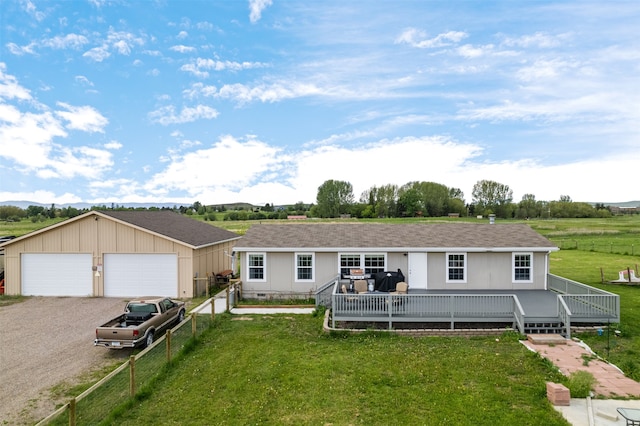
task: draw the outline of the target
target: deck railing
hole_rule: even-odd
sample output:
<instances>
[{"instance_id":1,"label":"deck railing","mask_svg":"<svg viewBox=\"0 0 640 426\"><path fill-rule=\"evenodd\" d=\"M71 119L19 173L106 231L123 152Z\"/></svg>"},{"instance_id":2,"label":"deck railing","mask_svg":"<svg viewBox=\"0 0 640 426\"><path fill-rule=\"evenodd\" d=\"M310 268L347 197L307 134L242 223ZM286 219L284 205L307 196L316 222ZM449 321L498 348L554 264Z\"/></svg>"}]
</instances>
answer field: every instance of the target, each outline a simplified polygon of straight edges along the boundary
<instances>
[{"instance_id":1,"label":"deck railing","mask_svg":"<svg viewBox=\"0 0 640 426\"><path fill-rule=\"evenodd\" d=\"M331 309L332 303L332 293L334 293L338 287L340 275L336 275L336 276L318 288L315 292L315 307L324 306Z\"/></svg>"},{"instance_id":2,"label":"deck railing","mask_svg":"<svg viewBox=\"0 0 640 426\"><path fill-rule=\"evenodd\" d=\"M462 293L450 294L402 294L382 293L346 294L340 292L339 275L321 287L323 296L331 290L332 321L334 328L337 321L358 322L387 322L390 330L395 322L446 322L452 330L456 323L467 322L489 323L494 322L511 322L520 333L525 333L527 317L517 296L509 294L466 294ZM558 293L556 315L550 321L555 319L563 324L566 336L570 336L572 323L584 323L620 322L620 304L618 295L554 275L548 273L548 289Z\"/></svg>"},{"instance_id":3,"label":"deck railing","mask_svg":"<svg viewBox=\"0 0 640 426\"><path fill-rule=\"evenodd\" d=\"M346 294L335 291L332 297L332 323L334 328L337 321L387 322L390 330L395 322L441 322L449 324L450 329L455 329L455 323L466 322L509 322L523 334L525 313L514 295L490 295L448 294L429 295L425 294L400 294L384 293Z\"/></svg>"},{"instance_id":4,"label":"deck railing","mask_svg":"<svg viewBox=\"0 0 640 426\"><path fill-rule=\"evenodd\" d=\"M558 316L565 328L565 337L569 340L571 337L571 319L572 315L571 311L565 302L562 296L558 296Z\"/></svg>"},{"instance_id":5,"label":"deck railing","mask_svg":"<svg viewBox=\"0 0 640 426\"><path fill-rule=\"evenodd\" d=\"M620 322L620 303L618 295L574 281L551 274L548 274L548 289L560 293L559 298L563 300L570 311L570 315L573 322L600 322L605 321Z\"/></svg>"}]
</instances>

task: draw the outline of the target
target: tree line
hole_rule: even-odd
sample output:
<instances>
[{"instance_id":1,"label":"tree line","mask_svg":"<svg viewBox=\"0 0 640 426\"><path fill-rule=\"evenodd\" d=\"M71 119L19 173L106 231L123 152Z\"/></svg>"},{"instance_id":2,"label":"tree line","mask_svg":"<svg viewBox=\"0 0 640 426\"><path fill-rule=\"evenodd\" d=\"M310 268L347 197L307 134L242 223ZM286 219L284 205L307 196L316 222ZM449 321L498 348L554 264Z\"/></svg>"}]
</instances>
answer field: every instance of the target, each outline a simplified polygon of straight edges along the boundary
<instances>
[{"instance_id":1,"label":"tree line","mask_svg":"<svg viewBox=\"0 0 640 426\"><path fill-rule=\"evenodd\" d=\"M363 191L357 202L350 182L335 180L328 180L318 187L315 204L297 203L293 205L277 206L269 203L261 207L245 206L205 205L197 201L188 206L158 207L139 207L135 210L170 210L187 215L199 215L209 221L219 220L221 212L223 220L250 220L285 219L291 215L302 215L320 218L333 218L345 216L357 218L432 217L442 217L452 214L472 217L494 215L499 218L583 218L608 217L612 215L610 207L603 204L592 205L584 202L573 202L570 196L564 195L555 201L540 201L532 194L525 194L519 202L513 201L513 192L508 185L489 180L478 181L472 188L472 201L466 204L464 194L459 188L451 188L435 182L413 181L400 186L393 184L372 187ZM14 206L0 206L0 220L19 221L26 218L34 222L57 218L71 218L92 210L134 210L130 208L115 204L93 206L89 208L79 209L70 206L59 208L53 204L49 207L31 205L24 209Z\"/></svg>"},{"instance_id":2,"label":"tree line","mask_svg":"<svg viewBox=\"0 0 640 426\"><path fill-rule=\"evenodd\" d=\"M413 181L400 186L392 184L372 187L364 191L356 203L352 186L349 182L336 180L327 180L318 188L316 203L310 210L309 215L313 217L329 218L347 215L360 218L405 217L440 217L452 214L462 216L483 216L494 215L500 218L572 218L611 217L610 207L599 204L593 205L583 202L573 202L569 196L563 194L558 201L538 201L533 194L525 194L519 202L513 202L513 192L508 185L489 180L480 180L472 188L472 202L466 204L463 192L458 188L451 188L435 182Z\"/></svg>"}]
</instances>

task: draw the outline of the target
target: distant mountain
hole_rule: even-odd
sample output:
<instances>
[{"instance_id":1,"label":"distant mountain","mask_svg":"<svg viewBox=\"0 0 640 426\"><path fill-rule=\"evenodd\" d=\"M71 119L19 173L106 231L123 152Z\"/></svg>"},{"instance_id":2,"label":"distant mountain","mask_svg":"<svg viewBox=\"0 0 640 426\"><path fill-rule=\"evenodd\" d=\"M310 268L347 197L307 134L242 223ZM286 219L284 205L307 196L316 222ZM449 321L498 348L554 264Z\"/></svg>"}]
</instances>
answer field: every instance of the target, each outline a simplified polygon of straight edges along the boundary
<instances>
[{"instance_id":1,"label":"distant mountain","mask_svg":"<svg viewBox=\"0 0 640 426\"><path fill-rule=\"evenodd\" d=\"M179 207L185 204L173 203L120 203L105 202L101 203L81 203L59 204L55 204L55 208L62 208L71 207L79 209L88 209L94 206L105 206L108 208L114 207L137 208L148 208L152 207L161 208L168 208ZM29 201L0 201L0 205L7 206L7 205L14 206L24 209L30 206L36 206L48 208L52 205Z\"/></svg>"}]
</instances>

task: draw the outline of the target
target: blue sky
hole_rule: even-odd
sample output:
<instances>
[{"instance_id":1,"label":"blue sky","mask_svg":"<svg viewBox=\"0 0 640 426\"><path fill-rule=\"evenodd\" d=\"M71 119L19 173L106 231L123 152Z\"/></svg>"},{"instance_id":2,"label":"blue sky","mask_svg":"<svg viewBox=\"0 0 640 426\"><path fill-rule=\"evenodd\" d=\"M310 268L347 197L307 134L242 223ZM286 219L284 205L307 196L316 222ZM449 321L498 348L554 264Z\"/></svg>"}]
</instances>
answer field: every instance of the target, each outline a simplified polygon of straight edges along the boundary
<instances>
[{"instance_id":1,"label":"blue sky","mask_svg":"<svg viewBox=\"0 0 640 426\"><path fill-rule=\"evenodd\" d=\"M284 204L315 201L318 187L329 178L351 182L356 198L372 186L427 180L463 190L467 202L471 202L473 185L481 179L494 180L511 187L516 203L527 193L547 202L568 194L573 201L618 202L640 199L636 173L640 158L640 2L634 1L326 1L262 0L240 1L130 1L84 0L62 1L2 0L0 4L0 200L25 200L49 204L158 202L215 204L237 202Z\"/></svg>"}]
</instances>

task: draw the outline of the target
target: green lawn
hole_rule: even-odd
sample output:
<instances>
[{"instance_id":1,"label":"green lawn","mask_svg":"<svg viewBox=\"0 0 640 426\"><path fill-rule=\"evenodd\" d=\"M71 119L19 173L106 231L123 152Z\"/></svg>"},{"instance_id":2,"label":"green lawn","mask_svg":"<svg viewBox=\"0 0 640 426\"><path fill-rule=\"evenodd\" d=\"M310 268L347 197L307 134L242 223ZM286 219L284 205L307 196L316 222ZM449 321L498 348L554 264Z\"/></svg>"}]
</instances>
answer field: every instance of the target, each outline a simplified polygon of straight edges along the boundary
<instances>
[{"instance_id":1,"label":"green lawn","mask_svg":"<svg viewBox=\"0 0 640 426\"><path fill-rule=\"evenodd\" d=\"M155 391L121 411L122 415L106 423L122 425L138 425L158 419L163 424L292 424L346 425L351 424L383 425L398 424L426 424L563 425L567 424L546 399L545 382L565 380L547 362L518 343L515 335L506 335L501 338L412 338L367 332L361 335L326 335L321 332L321 318L301 315L254 316L251 321L231 320L227 315L213 328L204 334L199 345L161 379Z\"/></svg>"}]
</instances>

